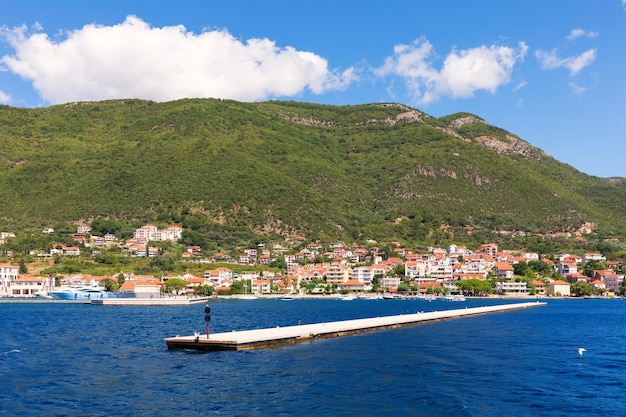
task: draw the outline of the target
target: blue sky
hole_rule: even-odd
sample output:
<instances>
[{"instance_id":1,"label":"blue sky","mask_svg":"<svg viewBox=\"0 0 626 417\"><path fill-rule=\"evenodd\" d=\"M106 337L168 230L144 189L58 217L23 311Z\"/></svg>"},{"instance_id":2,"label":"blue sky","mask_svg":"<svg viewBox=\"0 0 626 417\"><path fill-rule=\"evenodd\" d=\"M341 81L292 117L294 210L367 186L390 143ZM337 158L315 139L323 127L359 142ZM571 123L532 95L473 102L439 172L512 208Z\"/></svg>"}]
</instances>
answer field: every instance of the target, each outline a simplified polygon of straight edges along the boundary
<instances>
[{"instance_id":1,"label":"blue sky","mask_svg":"<svg viewBox=\"0 0 626 417\"><path fill-rule=\"evenodd\" d=\"M340 105L386 102L404 103L437 117L457 112L470 112L525 139L557 159L585 173L601 177L626 176L626 74L626 0L420 1L307 1L287 0L245 1L179 0L172 3L140 1L66 1L25 0L4 4L0 19L0 103L21 107L37 107L74 101L116 98L140 98L165 101L186 97L219 97L244 101L291 100Z\"/></svg>"}]
</instances>

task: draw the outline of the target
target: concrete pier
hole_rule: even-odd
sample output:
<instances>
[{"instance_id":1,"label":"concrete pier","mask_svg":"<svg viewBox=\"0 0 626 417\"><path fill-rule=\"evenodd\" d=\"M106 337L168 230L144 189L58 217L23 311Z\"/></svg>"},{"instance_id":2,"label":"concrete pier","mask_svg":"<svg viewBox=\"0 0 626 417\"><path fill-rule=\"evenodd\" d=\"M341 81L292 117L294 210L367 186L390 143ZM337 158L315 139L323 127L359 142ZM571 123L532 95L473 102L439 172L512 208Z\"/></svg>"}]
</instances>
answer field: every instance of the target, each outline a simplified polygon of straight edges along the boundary
<instances>
[{"instance_id":1,"label":"concrete pier","mask_svg":"<svg viewBox=\"0 0 626 417\"><path fill-rule=\"evenodd\" d=\"M545 302L529 302L489 306L401 315L301 325L210 334L207 339L207 334L197 334L190 336L178 336L164 339L169 349L186 349L211 351L230 350L246 350L266 348L303 342L319 338L329 338L415 325L423 323L458 318L544 306Z\"/></svg>"},{"instance_id":2,"label":"concrete pier","mask_svg":"<svg viewBox=\"0 0 626 417\"><path fill-rule=\"evenodd\" d=\"M94 299L89 302L93 305L116 306L184 306L196 304L207 303L209 298L165 297L161 298L114 298Z\"/></svg>"}]
</instances>

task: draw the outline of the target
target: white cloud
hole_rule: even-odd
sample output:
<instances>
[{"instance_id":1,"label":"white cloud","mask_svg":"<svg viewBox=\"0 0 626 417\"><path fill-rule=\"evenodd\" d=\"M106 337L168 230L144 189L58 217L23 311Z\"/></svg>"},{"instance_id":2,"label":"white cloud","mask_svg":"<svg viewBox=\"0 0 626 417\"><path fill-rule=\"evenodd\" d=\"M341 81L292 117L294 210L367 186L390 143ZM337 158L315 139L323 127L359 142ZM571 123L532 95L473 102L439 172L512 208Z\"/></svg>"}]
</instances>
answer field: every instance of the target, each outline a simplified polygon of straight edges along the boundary
<instances>
[{"instance_id":1,"label":"white cloud","mask_svg":"<svg viewBox=\"0 0 626 417\"><path fill-rule=\"evenodd\" d=\"M622 7L625 11L626 9L626 0L622 0L621 3L622 3Z\"/></svg>"},{"instance_id":2,"label":"white cloud","mask_svg":"<svg viewBox=\"0 0 626 417\"><path fill-rule=\"evenodd\" d=\"M598 34L597 32L585 31L582 29L579 28L571 30L570 34L566 37L567 40L572 41L578 38L583 37L591 38L595 38L599 35Z\"/></svg>"},{"instance_id":3,"label":"white cloud","mask_svg":"<svg viewBox=\"0 0 626 417\"><path fill-rule=\"evenodd\" d=\"M512 91L515 92L521 89L527 85L527 81L522 81L514 87Z\"/></svg>"},{"instance_id":4,"label":"white cloud","mask_svg":"<svg viewBox=\"0 0 626 417\"><path fill-rule=\"evenodd\" d=\"M453 51L447 55L441 69L437 70L433 65L435 57L434 49L428 40L423 37L416 40L410 45L397 45L394 49L394 55L386 58L383 66L374 71L379 76L395 75L404 79L408 89L418 103L427 104L438 101L441 97L462 98L472 97L476 91L482 90L494 93L498 87L508 83L514 66L519 61L523 60L528 48L523 42L519 44L517 49L503 46L482 46L460 51Z\"/></svg>"},{"instance_id":5,"label":"white cloud","mask_svg":"<svg viewBox=\"0 0 626 417\"><path fill-rule=\"evenodd\" d=\"M570 82L569 85L570 88L573 93L578 95L581 94L582 94L588 90L588 88L581 86L573 82Z\"/></svg>"},{"instance_id":6,"label":"white cloud","mask_svg":"<svg viewBox=\"0 0 626 417\"><path fill-rule=\"evenodd\" d=\"M89 25L67 34L63 40L54 42L44 33L29 33L25 27L10 29L1 27L0 36L5 38L15 50L15 55L2 57L0 61L9 70L31 81L44 100L52 103L113 98L140 98L164 101L188 97L211 97L250 101L297 95L309 90L315 94L344 89L358 78L353 68L343 71L329 70L327 60L311 52L299 51L290 46L280 47L268 39L252 39L242 42L226 31L206 31L196 35L182 26L154 28L136 16L129 16L123 23L112 26Z\"/></svg>"},{"instance_id":7,"label":"white cloud","mask_svg":"<svg viewBox=\"0 0 626 417\"><path fill-rule=\"evenodd\" d=\"M567 68L570 72L570 76L574 76L580 72L584 68L592 64L594 61L597 55L596 49L590 49L577 56L572 57L560 58L555 50L549 51L536 50L535 55L543 69Z\"/></svg>"},{"instance_id":8,"label":"white cloud","mask_svg":"<svg viewBox=\"0 0 626 417\"><path fill-rule=\"evenodd\" d=\"M11 96L4 92L5 91L0 90L0 103L7 104L11 101Z\"/></svg>"}]
</instances>

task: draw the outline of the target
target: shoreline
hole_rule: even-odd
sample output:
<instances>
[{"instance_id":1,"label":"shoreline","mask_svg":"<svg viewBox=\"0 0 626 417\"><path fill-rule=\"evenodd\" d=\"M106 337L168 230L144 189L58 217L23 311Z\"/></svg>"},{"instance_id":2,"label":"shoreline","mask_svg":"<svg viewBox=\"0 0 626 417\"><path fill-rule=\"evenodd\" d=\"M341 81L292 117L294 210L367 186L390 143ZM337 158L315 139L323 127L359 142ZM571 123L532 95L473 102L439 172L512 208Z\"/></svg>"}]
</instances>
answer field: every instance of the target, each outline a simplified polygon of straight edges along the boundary
<instances>
[{"instance_id":1,"label":"shoreline","mask_svg":"<svg viewBox=\"0 0 626 417\"><path fill-rule=\"evenodd\" d=\"M181 296L150 298L119 298L71 300L51 299L45 299L33 297L22 298L16 297L0 297L0 303L49 304L77 304L100 305L188 305L219 300L226 300L249 301L274 299L295 300L342 300L347 294L318 295L314 294L301 295L297 294L270 294L256 295L257 299L246 299L244 294L236 294L228 296L196 297L185 297ZM488 297L474 296L464 296L468 300L527 300L534 301L557 300L584 300L591 299L614 300L622 300L621 296L607 297L561 297L539 296L492 296ZM431 300L410 296L402 296L392 299L387 299L371 294L357 295L361 301L404 301L411 300L434 301L441 301L443 297L436 297Z\"/></svg>"}]
</instances>

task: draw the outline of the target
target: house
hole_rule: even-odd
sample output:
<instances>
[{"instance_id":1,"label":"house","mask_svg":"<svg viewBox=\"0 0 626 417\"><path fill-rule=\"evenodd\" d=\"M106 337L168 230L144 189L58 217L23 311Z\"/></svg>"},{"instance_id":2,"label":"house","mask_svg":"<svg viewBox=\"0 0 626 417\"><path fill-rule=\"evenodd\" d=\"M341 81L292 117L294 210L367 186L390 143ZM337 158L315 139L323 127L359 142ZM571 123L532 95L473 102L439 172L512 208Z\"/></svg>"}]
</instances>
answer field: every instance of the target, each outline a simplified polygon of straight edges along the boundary
<instances>
[{"instance_id":1,"label":"house","mask_svg":"<svg viewBox=\"0 0 626 417\"><path fill-rule=\"evenodd\" d=\"M380 286L387 291L397 290L398 287L401 281L401 279L396 277L390 277L389 276L382 278L380 281Z\"/></svg>"},{"instance_id":2,"label":"house","mask_svg":"<svg viewBox=\"0 0 626 417\"><path fill-rule=\"evenodd\" d=\"M40 292L51 291L54 287L54 279L49 279L39 276L35 276L27 274L22 274L16 279L10 282L10 284L7 288L6 296L11 297L34 297L36 293ZM2 289L0 289L0 294L2 294Z\"/></svg>"},{"instance_id":3,"label":"house","mask_svg":"<svg viewBox=\"0 0 626 417\"><path fill-rule=\"evenodd\" d=\"M405 263L405 277L410 280L418 280L426 276L426 263L417 260L415 261L409 261Z\"/></svg>"},{"instance_id":4,"label":"house","mask_svg":"<svg viewBox=\"0 0 626 417\"><path fill-rule=\"evenodd\" d=\"M603 292L606 290L606 286L604 282L602 280L598 279L590 281L590 285Z\"/></svg>"},{"instance_id":5,"label":"house","mask_svg":"<svg viewBox=\"0 0 626 417\"><path fill-rule=\"evenodd\" d=\"M561 280L557 280L548 284L547 294L554 296L569 296L571 291L570 289L571 287L570 283Z\"/></svg>"},{"instance_id":6,"label":"house","mask_svg":"<svg viewBox=\"0 0 626 417\"><path fill-rule=\"evenodd\" d=\"M271 284L270 280L266 279L254 279L256 280L252 280L252 293L257 294L266 294L271 292Z\"/></svg>"},{"instance_id":7,"label":"house","mask_svg":"<svg viewBox=\"0 0 626 417\"><path fill-rule=\"evenodd\" d=\"M541 281L535 279L531 281L533 282L532 283L535 288L537 294L541 295L545 295L546 291L546 289L545 284Z\"/></svg>"},{"instance_id":8,"label":"house","mask_svg":"<svg viewBox=\"0 0 626 417\"><path fill-rule=\"evenodd\" d=\"M340 291L349 291L358 292L363 291L364 287L363 283L357 280L349 280L341 284L339 284L337 289Z\"/></svg>"},{"instance_id":9,"label":"house","mask_svg":"<svg viewBox=\"0 0 626 417\"><path fill-rule=\"evenodd\" d=\"M582 257L582 258L581 262L584 264L590 261L597 261L604 262L606 261L606 257L598 253L585 253Z\"/></svg>"},{"instance_id":10,"label":"house","mask_svg":"<svg viewBox=\"0 0 626 417\"><path fill-rule=\"evenodd\" d=\"M497 279L512 280L514 277L514 267L510 264L506 262L496 262L495 267L496 277Z\"/></svg>"},{"instance_id":11,"label":"house","mask_svg":"<svg viewBox=\"0 0 626 417\"><path fill-rule=\"evenodd\" d=\"M419 292L422 294L430 293L435 292L440 289L442 288L442 287L441 283L435 282L421 282L419 285Z\"/></svg>"},{"instance_id":12,"label":"house","mask_svg":"<svg viewBox=\"0 0 626 417\"><path fill-rule=\"evenodd\" d=\"M493 257L495 256L495 255L498 251L498 245L496 244L483 244L479 250L480 253Z\"/></svg>"},{"instance_id":13,"label":"house","mask_svg":"<svg viewBox=\"0 0 626 417\"><path fill-rule=\"evenodd\" d=\"M68 246L63 248L64 252L65 255L72 256L79 256L80 254L80 249L77 247L72 247Z\"/></svg>"},{"instance_id":14,"label":"house","mask_svg":"<svg viewBox=\"0 0 626 417\"><path fill-rule=\"evenodd\" d=\"M564 274L565 277L569 283L583 282L587 282L588 281L588 277L577 272L576 273Z\"/></svg>"},{"instance_id":15,"label":"house","mask_svg":"<svg viewBox=\"0 0 626 417\"><path fill-rule=\"evenodd\" d=\"M578 272L578 267L577 263L570 258L568 258L559 262L559 266L557 272L558 270L559 274L564 275L573 274Z\"/></svg>"},{"instance_id":16,"label":"house","mask_svg":"<svg viewBox=\"0 0 626 417\"><path fill-rule=\"evenodd\" d=\"M224 282L222 281L232 282L233 278L233 271L228 268L222 267L212 270L206 270L204 276L205 280L211 285L215 288L221 287Z\"/></svg>"},{"instance_id":17,"label":"house","mask_svg":"<svg viewBox=\"0 0 626 417\"><path fill-rule=\"evenodd\" d=\"M372 286L372 282L375 274L374 272L375 270L373 266L359 266L352 269L351 274L350 280L354 280L360 282L363 286L362 290L371 290Z\"/></svg>"},{"instance_id":18,"label":"house","mask_svg":"<svg viewBox=\"0 0 626 417\"><path fill-rule=\"evenodd\" d=\"M526 282L505 281L507 282L496 282L496 292L502 295L509 296L521 296L528 295L529 291Z\"/></svg>"},{"instance_id":19,"label":"house","mask_svg":"<svg viewBox=\"0 0 626 417\"><path fill-rule=\"evenodd\" d=\"M330 285L334 284L338 286L346 282L350 279L350 275L351 271L349 267L346 266L339 263L332 263L328 269L326 273L326 282Z\"/></svg>"},{"instance_id":20,"label":"house","mask_svg":"<svg viewBox=\"0 0 626 417\"><path fill-rule=\"evenodd\" d=\"M613 270L598 270L594 272L594 278L600 280L604 283L606 289L615 293L621 293L621 286L624 280L624 275L620 275L613 272Z\"/></svg>"},{"instance_id":21,"label":"house","mask_svg":"<svg viewBox=\"0 0 626 417\"><path fill-rule=\"evenodd\" d=\"M151 277L140 277L133 280L126 280L119 289L123 297L128 298L157 298L161 296L161 289L163 285L160 281Z\"/></svg>"}]
</instances>

